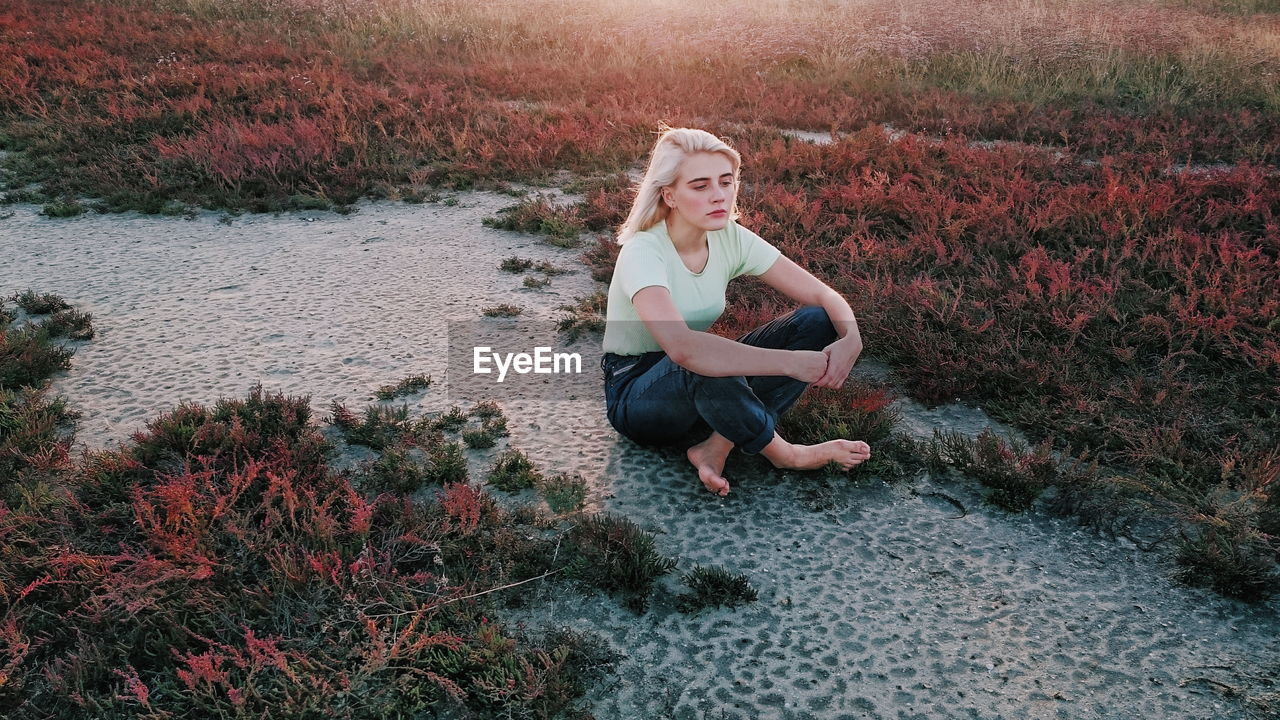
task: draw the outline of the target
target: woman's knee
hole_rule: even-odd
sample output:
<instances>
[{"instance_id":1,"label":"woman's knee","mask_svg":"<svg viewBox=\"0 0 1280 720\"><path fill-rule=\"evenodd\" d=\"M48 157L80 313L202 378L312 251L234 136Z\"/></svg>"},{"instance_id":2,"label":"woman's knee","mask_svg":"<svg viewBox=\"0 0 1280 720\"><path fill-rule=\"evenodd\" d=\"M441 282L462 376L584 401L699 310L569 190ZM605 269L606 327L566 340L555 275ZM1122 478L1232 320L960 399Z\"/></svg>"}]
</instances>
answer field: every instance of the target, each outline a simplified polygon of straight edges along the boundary
<instances>
[{"instance_id":1,"label":"woman's knee","mask_svg":"<svg viewBox=\"0 0 1280 720\"><path fill-rule=\"evenodd\" d=\"M689 372L691 383L694 387L695 394L723 396L751 392L750 386L746 378L742 376L707 376Z\"/></svg>"},{"instance_id":2,"label":"woman's knee","mask_svg":"<svg viewBox=\"0 0 1280 720\"><path fill-rule=\"evenodd\" d=\"M664 445L684 434L698 419L697 411L691 402L682 401L678 398L655 393L644 393L630 396L610 405L607 410L610 423L621 434L642 445Z\"/></svg>"},{"instance_id":3,"label":"woman's knee","mask_svg":"<svg viewBox=\"0 0 1280 720\"><path fill-rule=\"evenodd\" d=\"M837 336L837 332L825 308L818 306L805 306L795 311L793 320L797 325L798 332L805 337L813 339L813 344L819 349L833 342Z\"/></svg>"},{"instance_id":4,"label":"woman's knee","mask_svg":"<svg viewBox=\"0 0 1280 720\"><path fill-rule=\"evenodd\" d=\"M662 446L671 444L688 434L697 423L699 418L695 415L664 413L639 413L638 416L627 416L611 419L611 423L619 433L640 445Z\"/></svg>"}]
</instances>

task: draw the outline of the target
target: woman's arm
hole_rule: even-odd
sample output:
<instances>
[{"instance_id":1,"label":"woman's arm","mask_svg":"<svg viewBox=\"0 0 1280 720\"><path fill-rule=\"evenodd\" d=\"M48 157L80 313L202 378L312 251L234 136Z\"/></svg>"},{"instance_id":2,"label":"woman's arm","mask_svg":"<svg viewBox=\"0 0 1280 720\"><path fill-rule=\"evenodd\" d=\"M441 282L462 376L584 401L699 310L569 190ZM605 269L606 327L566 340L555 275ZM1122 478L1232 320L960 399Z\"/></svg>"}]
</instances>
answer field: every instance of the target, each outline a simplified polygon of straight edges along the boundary
<instances>
[{"instance_id":1,"label":"woman's arm","mask_svg":"<svg viewBox=\"0 0 1280 720\"><path fill-rule=\"evenodd\" d=\"M652 337L675 363L695 373L709 377L786 375L809 383L817 382L827 372L828 358L823 352L779 350L749 346L730 339L690 329L676 307L667 288L660 286L649 286L638 291L632 298L633 307Z\"/></svg>"},{"instance_id":2,"label":"woman's arm","mask_svg":"<svg viewBox=\"0 0 1280 720\"><path fill-rule=\"evenodd\" d=\"M794 300L805 305L817 305L823 307L840 338L822 351L828 358L828 366L824 375L813 384L819 387L838 388L844 384L863 347L856 319L850 306L842 296L791 260L783 256L778 258L767 271L759 276L765 282Z\"/></svg>"}]
</instances>

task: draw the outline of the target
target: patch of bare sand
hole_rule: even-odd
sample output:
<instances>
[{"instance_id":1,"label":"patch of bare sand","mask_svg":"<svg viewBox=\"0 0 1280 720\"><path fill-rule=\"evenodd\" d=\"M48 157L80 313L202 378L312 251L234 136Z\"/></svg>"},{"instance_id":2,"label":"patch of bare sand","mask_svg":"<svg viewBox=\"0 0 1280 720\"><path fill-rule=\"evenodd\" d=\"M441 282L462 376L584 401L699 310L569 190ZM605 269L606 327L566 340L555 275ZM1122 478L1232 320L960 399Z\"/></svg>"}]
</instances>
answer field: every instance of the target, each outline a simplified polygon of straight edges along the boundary
<instances>
[{"instance_id":1,"label":"patch of bare sand","mask_svg":"<svg viewBox=\"0 0 1280 720\"><path fill-rule=\"evenodd\" d=\"M485 468L505 444L523 449L546 470L580 472L591 485L591 507L628 516L658 533L659 549L680 559L682 571L700 562L747 574L762 594L754 605L687 616L674 611L678 572L667 578L647 614L637 617L601 596L581 597L545 580L515 589L534 602L508 612L511 620L598 632L626 656L612 679L590 693L598 718L1259 718L1257 707L1224 698L1208 680L1246 687L1280 657L1278 605L1249 606L1171 582L1168 561L1039 513L1011 515L987 508L969 485L923 476L907 483L853 488L824 513L805 509L813 474L778 472L750 458L732 457L726 470L735 492L724 500L705 493L680 453L641 448L618 436L606 423L599 393L555 393L529 388L495 394L510 419L511 438L494 450L471 453L473 473ZM370 203L351 216L312 212L240 217L226 226L211 212L189 221L129 215L48 220L26 205L0 224L0 291L55 291L94 315L99 337L79 347L72 369L53 385L84 413L78 437L93 446L120 440L155 414L183 400L202 402L243 395L253 381L290 394L309 394L319 417L333 399L359 406L380 386L416 372L443 376L446 322L476 320L482 307L506 302L522 305L530 317L552 319L555 306L587 293L594 285L585 272L554 277L546 290L528 290L497 264L512 254L572 266L576 254L519 234L487 229L479 221L514 200L496 194L466 193L456 206ZM930 410L903 400L903 428L920 435L953 428L971 434L993 423L978 409L950 405ZM409 401L415 411L443 409L450 403L438 386ZM578 342L587 369L596 367L598 340ZM963 518L934 492L955 497L969 509ZM885 369L866 359L858 371L873 376Z\"/></svg>"}]
</instances>

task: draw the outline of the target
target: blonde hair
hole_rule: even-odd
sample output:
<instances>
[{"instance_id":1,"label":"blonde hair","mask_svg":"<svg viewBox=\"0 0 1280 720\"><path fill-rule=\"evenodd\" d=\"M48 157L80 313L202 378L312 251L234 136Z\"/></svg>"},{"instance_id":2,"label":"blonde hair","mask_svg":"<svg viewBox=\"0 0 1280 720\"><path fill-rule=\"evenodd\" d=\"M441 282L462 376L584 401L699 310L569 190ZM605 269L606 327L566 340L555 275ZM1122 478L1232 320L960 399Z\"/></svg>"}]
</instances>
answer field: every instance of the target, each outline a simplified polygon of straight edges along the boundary
<instances>
[{"instance_id":1,"label":"blonde hair","mask_svg":"<svg viewBox=\"0 0 1280 720\"><path fill-rule=\"evenodd\" d=\"M660 135L652 150L648 167L636 190L636 196L629 214L616 237L619 244L625 243L638 232L646 230L665 220L671 209L661 198L661 189L675 183L681 164L688 155L699 152L711 152L724 154L730 160L736 187L741 163L740 154L721 139L704 130L687 128L669 128L664 125L660 129ZM735 203L729 209L729 218L734 221L738 216Z\"/></svg>"}]
</instances>

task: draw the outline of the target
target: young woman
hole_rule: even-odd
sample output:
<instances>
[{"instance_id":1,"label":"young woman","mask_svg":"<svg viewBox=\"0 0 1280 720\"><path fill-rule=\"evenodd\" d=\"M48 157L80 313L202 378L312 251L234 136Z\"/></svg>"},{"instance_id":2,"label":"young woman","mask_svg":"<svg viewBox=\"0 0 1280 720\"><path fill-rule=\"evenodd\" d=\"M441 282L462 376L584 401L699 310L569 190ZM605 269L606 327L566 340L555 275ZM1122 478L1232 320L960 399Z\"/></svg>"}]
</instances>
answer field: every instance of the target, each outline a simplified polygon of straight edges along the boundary
<instances>
[{"instance_id":1,"label":"young woman","mask_svg":"<svg viewBox=\"0 0 1280 720\"><path fill-rule=\"evenodd\" d=\"M863 348L856 320L846 300L751 231L738 225L735 207L741 156L723 141L700 129L664 129L656 143L632 208L617 238L621 248L609 291L602 361L608 418L617 431L641 444L666 444L682 438L703 421L712 431L709 437L686 452L705 488L723 497L730 491L722 469L732 448L763 455L779 468L812 469L833 461L846 469L867 459L871 450L865 442L841 439L808 446L788 443L774 430L778 416L797 400L808 384L837 389L843 384ZM741 274L755 275L805 307L779 317L735 341L704 332L724 312L727 281Z\"/></svg>"}]
</instances>

